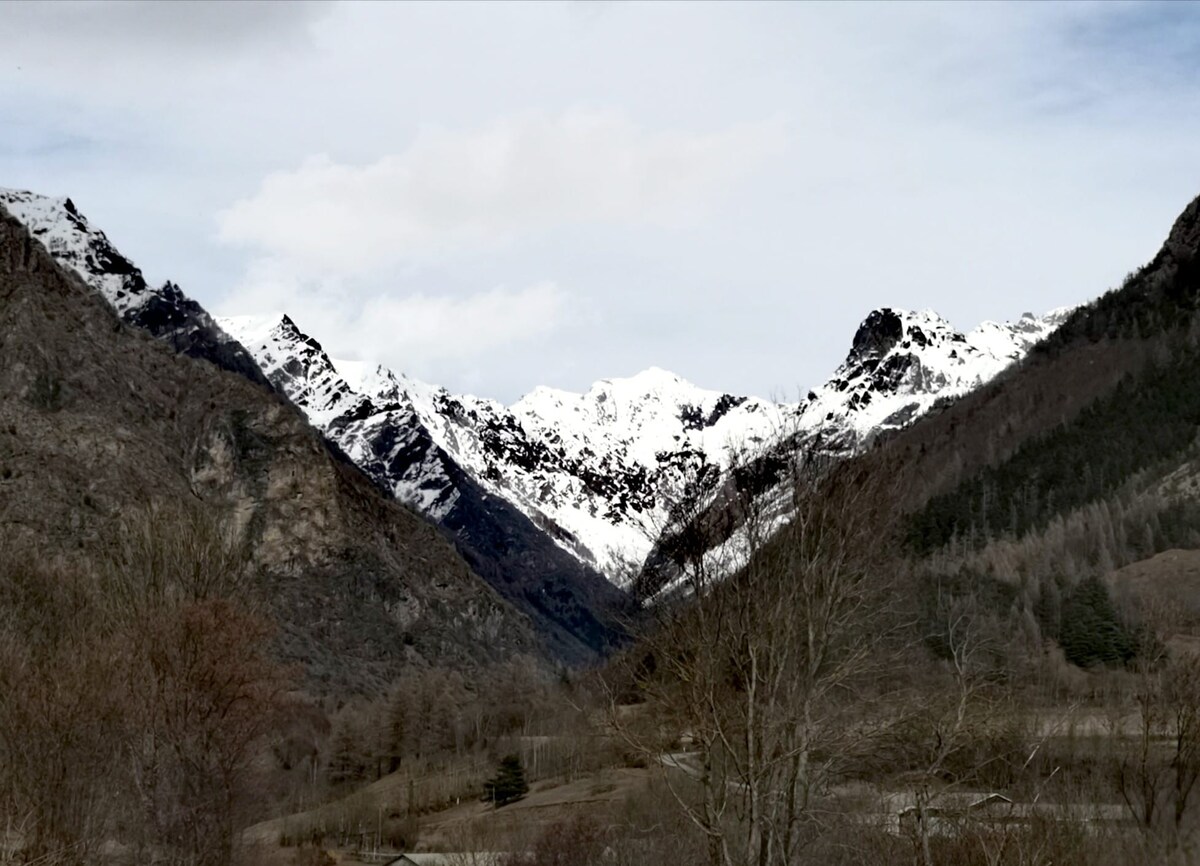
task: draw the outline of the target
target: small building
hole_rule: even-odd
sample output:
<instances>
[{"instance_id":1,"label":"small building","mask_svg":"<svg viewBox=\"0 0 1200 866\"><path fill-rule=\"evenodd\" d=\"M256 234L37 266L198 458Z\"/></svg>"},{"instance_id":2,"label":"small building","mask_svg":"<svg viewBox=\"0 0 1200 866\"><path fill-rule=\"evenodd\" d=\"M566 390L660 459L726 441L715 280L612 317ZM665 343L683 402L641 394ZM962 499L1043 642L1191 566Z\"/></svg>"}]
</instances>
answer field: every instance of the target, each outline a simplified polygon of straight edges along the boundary
<instances>
[{"instance_id":1,"label":"small building","mask_svg":"<svg viewBox=\"0 0 1200 866\"><path fill-rule=\"evenodd\" d=\"M995 820L999 813L1009 810L1013 807L1013 801L1003 794L992 792L973 792L969 793L945 793L933 796L924 808L924 817L928 825L925 829L929 835L955 835L965 821L972 818L978 820ZM919 830L923 811L916 804L898 811L898 823L901 830Z\"/></svg>"},{"instance_id":2,"label":"small building","mask_svg":"<svg viewBox=\"0 0 1200 866\"><path fill-rule=\"evenodd\" d=\"M406 853L389 862L386 866L498 866L507 861L510 856L507 852L425 852L421 853Z\"/></svg>"}]
</instances>

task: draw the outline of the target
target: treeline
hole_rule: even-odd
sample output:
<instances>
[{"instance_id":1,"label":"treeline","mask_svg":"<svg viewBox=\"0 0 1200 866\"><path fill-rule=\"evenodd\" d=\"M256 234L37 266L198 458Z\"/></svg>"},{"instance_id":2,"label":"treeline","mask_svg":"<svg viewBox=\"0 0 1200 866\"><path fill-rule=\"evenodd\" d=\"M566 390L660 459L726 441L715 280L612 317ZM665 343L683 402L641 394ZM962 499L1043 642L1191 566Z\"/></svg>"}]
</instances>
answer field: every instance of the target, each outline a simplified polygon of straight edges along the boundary
<instances>
[{"instance_id":1,"label":"treeline","mask_svg":"<svg viewBox=\"0 0 1200 866\"><path fill-rule=\"evenodd\" d=\"M1059 645L1064 661L1081 668L1124 666L1140 655L1162 651L1130 614L1120 611L1105 583L1094 575L1073 583L1059 576L1051 576L1039 584L1022 586L998 579L993 575L963 568L952 575L931 575L921 582L923 631L926 643L937 659L952 660L952 634L943 618L947 603L975 611L976 626L985 621L994 637L989 648L991 668L1010 676L1040 664L1048 641Z\"/></svg>"},{"instance_id":2,"label":"treeline","mask_svg":"<svg viewBox=\"0 0 1200 866\"><path fill-rule=\"evenodd\" d=\"M1136 491L1128 488L1110 498L1052 518L1046 527L1017 538L999 538L980 548L959 540L921 561L926 608L930 598L943 591L970 598L1005 622L1008 633L1021 638L1019 647L1014 645L1005 664L1010 668L1026 667L1052 644L1059 646L1064 661L1085 668L1100 664L1121 666L1148 652L1155 653L1161 649L1144 638L1141 624L1121 598L1115 598L1108 577L1119 568L1174 548L1200 548L1200 503L1169 490Z\"/></svg>"},{"instance_id":3,"label":"treeline","mask_svg":"<svg viewBox=\"0 0 1200 866\"><path fill-rule=\"evenodd\" d=\"M1169 332L1192 325L1195 314L1200 307L1200 259L1194 253L1200 208L1194 200L1177 221L1166 244L1151 262L1126 276L1121 286L1106 293L1084 310L1077 311L1053 334L1034 349L1037 353L1054 354L1083 340L1094 342L1104 339L1128 338Z\"/></svg>"},{"instance_id":4,"label":"treeline","mask_svg":"<svg viewBox=\"0 0 1200 866\"><path fill-rule=\"evenodd\" d=\"M1131 551L1155 549L1167 535L1197 528L1189 503L1165 491L1129 490L1057 516L1042 530L980 547L958 543L918 561L901 557L891 544L891 474L845 468L798 487L791 524L773 535L751 532L741 567L727 576L710 572L704 550L683 563L696 603L655 608L660 625L614 664L613 696L640 701L638 713L613 712L611 727L648 755L667 759L691 780L675 779L680 807L707 843L689 857L719 866L780 866L799 863L1027 864L1032 863L1183 863L1194 849L1200 825L1200 660L1193 642L1173 642L1178 624L1151 590L1127 604L1110 593L1104 578ZM603 863L580 839L559 831L547 840L548 853L525 862ZM747 503L747 525L766 517ZM584 853L560 855L574 844Z\"/></svg>"},{"instance_id":5,"label":"treeline","mask_svg":"<svg viewBox=\"0 0 1200 866\"><path fill-rule=\"evenodd\" d=\"M357 697L327 709L328 729L295 752L290 780L281 792L276 812L294 815L276 824L279 842L286 847L311 846L369 850L380 845L406 851L418 842L421 816L459 803L480 801L503 756L516 755L532 782L552 776L567 780L613 761L613 746L598 735L594 721L595 696L565 673L555 676L529 658L519 658L471 672L442 668L412 668L400 676L384 694Z\"/></svg>"},{"instance_id":6,"label":"treeline","mask_svg":"<svg viewBox=\"0 0 1200 866\"><path fill-rule=\"evenodd\" d=\"M553 679L530 658L519 658L468 674L443 668L413 669L399 676L386 695L352 700L333 714L333 731L321 771L333 792L400 772L414 778L434 775L432 767L443 767L450 776L466 766L490 772L495 759L511 751L528 752L528 766L537 778L549 771L553 753L553 772L570 772L569 754L588 751L590 722L581 706L592 703L566 675ZM444 805L438 797L420 796L403 806L410 811L421 812ZM482 787L469 786L477 796Z\"/></svg>"},{"instance_id":7,"label":"treeline","mask_svg":"<svg viewBox=\"0 0 1200 866\"><path fill-rule=\"evenodd\" d=\"M1177 335L1163 341L1154 360L1063 425L1027 441L1006 460L983 469L908 517L904 532L908 549L924 563L934 584L960 572L1017 588L1016 597L995 609L1032 634L1031 646L1053 641L1067 662L1085 667L1097 664L1125 664L1152 648L1138 636L1138 624L1115 604L1105 579L1116 569L1170 549L1200 545L1200 503L1183 488L1191 483L1189 466L1200 456L1196 438L1200 423L1200 350L1194 338ZM1121 318L1122 307L1111 299L1101 306L1119 337L1163 305L1142 298ZM1076 328L1091 320L1083 315Z\"/></svg>"}]
</instances>

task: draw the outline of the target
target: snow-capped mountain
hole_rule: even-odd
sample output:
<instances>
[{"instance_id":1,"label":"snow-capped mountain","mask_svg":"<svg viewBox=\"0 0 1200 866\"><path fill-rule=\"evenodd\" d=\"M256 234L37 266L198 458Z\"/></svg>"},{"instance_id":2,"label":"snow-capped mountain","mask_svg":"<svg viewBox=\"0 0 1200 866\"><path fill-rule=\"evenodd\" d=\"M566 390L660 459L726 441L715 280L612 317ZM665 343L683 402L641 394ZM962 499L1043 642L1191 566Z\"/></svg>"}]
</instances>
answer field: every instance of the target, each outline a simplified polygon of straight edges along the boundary
<instances>
[{"instance_id":1,"label":"snow-capped mountain","mask_svg":"<svg viewBox=\"0 0 1200 866\"><path fill-rule=\"evenodd\" d=\"M934 311L911 312L886 308L871 312L856 331L847 358L824 384L808 393L801 412L799 430L817 436L827 450L842 453L854 451L875 435L905 426L941 400L960 396L984 384L1019 359L1061 324L1074 308L1065 306L1039 317L1027 312L1015 322L985 322L966 334L960 333Z\"/></svg>"},{"instance_id":2,"label":"snow-capped mountain","mask_svg":"<svg viewBox=\"0 0 1200 866\"><path fill-rule=\"evenodd\" d=\"M371 363L334 360L288 317L214 319L170 282L156 289L66 200L0 189L0 204L27 226L52 254L104 297L126 322L148 330L182 351L272 385L304 411L310 421L378 484L453 532L478 570L500 569L489 578L504 591L534 592L515 576L535 561L573 586L575 568L596 569L622 587L634 578L665 526L669 508L684 485L697 480L715 490L735 451L762 451L781 441L804 441L834 455L852 454L880 433L906 426L938 402L973 390L1021 357L1065 318L1069 309L1007 323L987 322L964 335L935 313L882 309L869 314L855 334L847 357L830 378L795 405L706 390L656 367L631 377L599 380L584 394L539 387L508 408L492 400L455 394Z\"/></svg>"},{"instance_id":3,"label":"snow-capped mountain","mask_svg":"<svg viewBox=\"0 0 1200 866\"><path fill-rule=\"evenodd\" d=\"M932 311L911 312L886 308L871 312L857 330L846 359L823 385L809 392L797 409L787 436L770 445L752 465L753 490L744 490L754 496L762 530L781 526L788 519L792 493L783 470L795 449L808 449L833 457L847 457L867 446L875 437L908 425L937 404L965 394L981 386L1020 359L1069 316L1073 308L1061 308L1038 317L1026 312L1017 322L986 322L964 335ZM642 598L670 591L680 577L672 560L673 534L664 535L646 559L633 591ZM751 548L736 520L721 520L731 534L709 538L713 547L705 556L711 570L724 571L744 561Z\"/></svg>"},{"instance_id":4,"label":"snow-capped mountain","mask_svg":"<svg viewBox=\"0 0 1200 866\"><path fill-rule=\"evenodd\" d=\"M477 536L482 512L512 507L564 556L599 571L622 588L632 584L666 524L669 508L686 483L696 478L715 491L735 451L759 452L795 427L799 407L707 391L663 370L651 369L627 379L602 380L581 394L539 387L509 408L491 400L454 394L376 365L333 359L287 315L272 318L234 317L217 321L249 349L278 390L286 395L355 463L385 489L448 528Z\"/></svg>"},{"instance_id":5,"label":"snow-capped mountain","mask_svg":"<svg viewBox=\"0 0 1200 866\"><path fill-rule=\"evenodd\" d=\"M219 319L221 326L248 348L275 387L306 413L312 423L379 486L449 530L469 563L499 591L530 613L566 657L582 659L605 650L616 637L608 618L625 600L587 561L572 555L557 542L554 528L536 513L524 510L512 495L497 495L501 489L475 468L483 463L467 459L484 451L483 442L503 442L511 431L500 404L451 394L378 367L331 360L316 340L303 333L287 315L267 320L244 317ZM505 467L521 458L511 455Z\"/></svg>"},{"instance_id":6,"label":"snow-capped mountain","mask_svg":"<svg viewBox=\"0 0 1200 866\"><path fill-rule=\"evenodd\" d=\"M316 342L285 316L273 321L238 318L220 319L221 326L247 346L276 387L287 395L359 465L400 498L442 521L459 495L444 469L447 459L463 469L488 492L511 503L571 554L617 581L641 564L663 526L672 491L694 475L716 477L728 466L729 447L759 448L779 435L796 408L702 389L666 371L651 369L627 379L600 380L584 395L540 387L509 408L493 400L454 394L375 365L329 359ZM427 438L432 448L417 445Z\"/></svg>"},{"instance_id":7,"label":"snow-capped mountain","mask_svg":"<svg viewBox=\"0 0 1200 866\"><path fill-rule=\"evenodd\" d=\"M140 270L114 248L103 232L91 226L69 198L53 198L25 191L0 188L0 205L25 226L47 249L58 263L76 274L110 304L124 322L147 331L183 354L204 359L264 385L266 381L254 360L239 344L223 333L204 309L170 281L157 288L150 286Z\"/></svg>"},{"instance_id":8,"label":"snow-capped mountain","mask_svg":"<svg viewBox=\"0 0 1200 866\"><path fill-rule=\"evenodd\" d=\"M114 248L103 233L91 226L70 200L0 188L0 205L31 232L63 268L73 272L110 304L125 323L147 331L182 353L200 358L240 374L271 390L276 387L305 411L311 422L377 483L422 511L447 531L473 570L532 620L555 657L578 662L593 660L622 639L613 617L625 606L627 598L596 572L563 550L505 499L490 495L433 441L410 408L380 392L371 392L372 401L327 372L333 368L316 341L299 334L289 321L276 322L283 330L244 331L257 350L253 358L236 338L226 333L199 304L184 295L173 282L156 289L148 285L140 271Z\"/></svg>"},{"instance_id":9,"label":"snow-capped mountain","mask_svg":"<svg viewBox=\"0 0 1200 866\"><path fill-rule=\"evenodd\" d=\"M301 331L286 314L277 320L237 317L218 319L220 326L247 347L271 382L305 412L312 424L323 431L357 465L389 492L440 522L448 515L460 495L453 482L452 461L426 431L409 392L397 378L379 377L374 381L361 377L353 386L314 339Z\"/></svg>"},{"instance_id":10,"label":"snow-capped mountain","mask_svg":"<svg viewBox=\"0 0 1200 866\"><path fill-rule=\"evenodd\" d=\"M795 434L832 453L850 454L878 433L908 424L940 399L964 394L997 374L1053 329L1066 313L1058 310L1040 319L1028 314L1015 323L986 323L964 336L932 312L911 313L886 309L871 313L857 331L848 357L829 380L799 404L785 404L702 389L657 367L628 378L600 380L583 394L538 387L509 408L491 400L454 394L375 365L330 359L292 320L221 319L220 324L252 352L269 378L360 466L396 495L440 521L452 510L459 494L445 467L455 465L491 494L512 504L565 550L622 586L633 579L667 522L668 509L690 479L707 480L713 489L737 451L757 452Z\"/></svg>"}]
</instances>

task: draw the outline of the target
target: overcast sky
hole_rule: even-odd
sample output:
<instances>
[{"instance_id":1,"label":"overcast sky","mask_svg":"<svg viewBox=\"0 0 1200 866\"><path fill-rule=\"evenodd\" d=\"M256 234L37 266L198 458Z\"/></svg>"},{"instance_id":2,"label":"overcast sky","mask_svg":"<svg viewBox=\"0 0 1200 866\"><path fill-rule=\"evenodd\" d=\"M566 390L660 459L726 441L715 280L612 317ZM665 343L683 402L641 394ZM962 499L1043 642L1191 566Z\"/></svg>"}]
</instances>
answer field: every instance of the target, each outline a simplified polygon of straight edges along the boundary
<instances>
[{"instance_id":1,"label":"overcast sky","mask_svg":"<svg viewBox=\"0 0 1200 866\"><path fill-rule=\"evenodd\" d=\"M509 402L539 383L580 390L594 380L661 365L705 386L739 393L789 397L825 379L845 354L857 323L874 307L934 308L961 328L1091 299L1154 254L1175 216L1200 189L1200 6L1088 4L498 3L54 3L8 4L0 16L0 185L68 196L155 282L170 278L219 315L288 312L335 356L377 361L427 380Z\"/></svg>"}]
</instances>

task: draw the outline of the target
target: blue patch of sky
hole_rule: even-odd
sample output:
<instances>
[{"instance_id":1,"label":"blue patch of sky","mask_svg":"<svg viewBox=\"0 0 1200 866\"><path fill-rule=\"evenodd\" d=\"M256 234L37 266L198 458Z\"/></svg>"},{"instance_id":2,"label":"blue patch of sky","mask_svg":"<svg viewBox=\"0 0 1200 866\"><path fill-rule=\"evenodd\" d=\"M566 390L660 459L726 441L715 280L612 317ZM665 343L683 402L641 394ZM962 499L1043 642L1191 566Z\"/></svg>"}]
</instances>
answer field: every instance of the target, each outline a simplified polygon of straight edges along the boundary
<instances>
[{"instance_id":1,"label":"blue patch of sky","mask_svg":"<svg viewBox=\"0 0 1200 866\"><path fill-rule=\"evenodd\" d=\"M1170 85L1199 83L1195 75L1200 72L1200 4L1174 1L1166 2L1104 4L1094 7L1096 13L1072 18L1063 33L1068 46L1085 52L1093 70L1102 70L1106 78L1128 72L1149 79L1150 83Z\"/></svg>"},{"instance_id":2,"label":"blue patch of sky","mask_svg":"<svg viewBox=\"0 0 1200 866\"><path fill-rule=\"evenodd\" d=\"M39 117L26 106L15 104L8 105L0 104L0 128L4 129L4 134L0 139L0 156L12 158L78 158L101 147L100 141L54 124L46 125L44 117ZM38 117L36 121L30 117Z\"/></svg>"}]
</instances>

